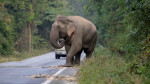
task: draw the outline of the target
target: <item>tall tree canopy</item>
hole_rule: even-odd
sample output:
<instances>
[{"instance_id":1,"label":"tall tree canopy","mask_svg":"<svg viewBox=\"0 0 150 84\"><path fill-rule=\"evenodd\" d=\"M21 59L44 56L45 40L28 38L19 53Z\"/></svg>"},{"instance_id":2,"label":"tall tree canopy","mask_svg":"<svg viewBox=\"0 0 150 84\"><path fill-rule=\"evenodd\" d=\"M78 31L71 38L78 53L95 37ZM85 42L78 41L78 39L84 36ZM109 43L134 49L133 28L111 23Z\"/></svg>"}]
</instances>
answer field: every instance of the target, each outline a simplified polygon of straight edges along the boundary
<instances>
[{"instance_id":1,"label":"tall tree canopy","mask_svg":"<svg viewBox=\"0 0 150 84\"><path fill-rule=\"evenodd\" d=\"M48 47L49 43L49 33L51 26L52 23L56 15L61 14L66 15L70 13L70 11L68 7L68 2L65 0L1 0L0 3L0 31L1 29L0 34L1 39L0 42L0 54L8 54L15 50L20 51L27 51L31 52L32 49L36 48L40 48L45 46Z\"/></svg>"}]
</instances>

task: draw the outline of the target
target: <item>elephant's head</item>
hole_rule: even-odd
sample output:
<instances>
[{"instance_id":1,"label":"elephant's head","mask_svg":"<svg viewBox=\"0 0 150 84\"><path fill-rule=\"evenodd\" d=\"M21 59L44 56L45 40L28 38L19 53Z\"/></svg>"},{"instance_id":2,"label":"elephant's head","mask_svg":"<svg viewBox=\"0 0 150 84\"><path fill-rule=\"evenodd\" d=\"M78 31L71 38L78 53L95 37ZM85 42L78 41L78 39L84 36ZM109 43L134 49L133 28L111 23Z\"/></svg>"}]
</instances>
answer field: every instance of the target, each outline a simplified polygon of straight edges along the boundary
<instances>
[{"instance_id":1,"label":"elephant's head","mask_svg":"<svg viewBox=\"0 0 150 84\"><path fill-rule=\"evenodd\" d=\"M60 39L64 39L68 38L72 35L75 30L75 26L73 22L70 20L69 19L67 16L59 15L58 15L55 20L53 24L52 23L52 27L50 35L50 41L53 47L57 49L62 48L64 46L65 42L63 41L62 43L58 44L58 40Z\"/></svg>"}]
</instances>

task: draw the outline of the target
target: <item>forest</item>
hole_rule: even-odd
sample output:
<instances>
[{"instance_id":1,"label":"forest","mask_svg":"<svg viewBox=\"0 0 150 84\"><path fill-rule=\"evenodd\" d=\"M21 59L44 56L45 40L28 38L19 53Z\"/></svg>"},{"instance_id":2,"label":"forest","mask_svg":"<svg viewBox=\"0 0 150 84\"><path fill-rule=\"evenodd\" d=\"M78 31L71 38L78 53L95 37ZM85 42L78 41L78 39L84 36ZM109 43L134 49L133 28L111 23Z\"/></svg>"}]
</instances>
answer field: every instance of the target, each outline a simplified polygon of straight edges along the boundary
<instances>
[{"instance_id":1,"label":"forest","mask_svg":"<svg viewBox=\"0 0 150 84\"><path fill-rule=\"evenodd\" d=\"M103 50L99 48L101 47L106 48L113 57L114 53L119 58L125 62L127 66L123 71L117 72L109 76L108 77L115 77L110 80L106 80L100 81L103 84L109 84L112 80L112 84L138 84L132 80L141 80L139 84L150 84L150 4L150 0L0 0L0 56L6 56L12 54L17 51L18 52L31 52L35 49L39 49L43 48L50 49L51 47L49 40L49 35L52 24L56 15L68 15L72 16L74 15L81 16L89 20L95 24L97 28L98 32L98 39L96 49L97 57L91 59L95 59L101 54L99 53ZM84 75L84 69L81 69L81 73L84 78L81 76L80 83L83 84L96 84L90 81L88 82L82 82L89 75ZM115 74L123 74L126 72L132 75L131 81L125 80L128 76L123 76L121 80L120 75ZM97 82L100 77L98 75L98 80L92 79ZM118 81L114 80L118 75ZM88 64L93 63L90 59ZM137 79L134 75L138 75ZM87 71L85 74L89 72ZM107 77L107 76L103 76L103 77ZM86 68L86 66L83 67Z\"/></svg>"}]
</instances>

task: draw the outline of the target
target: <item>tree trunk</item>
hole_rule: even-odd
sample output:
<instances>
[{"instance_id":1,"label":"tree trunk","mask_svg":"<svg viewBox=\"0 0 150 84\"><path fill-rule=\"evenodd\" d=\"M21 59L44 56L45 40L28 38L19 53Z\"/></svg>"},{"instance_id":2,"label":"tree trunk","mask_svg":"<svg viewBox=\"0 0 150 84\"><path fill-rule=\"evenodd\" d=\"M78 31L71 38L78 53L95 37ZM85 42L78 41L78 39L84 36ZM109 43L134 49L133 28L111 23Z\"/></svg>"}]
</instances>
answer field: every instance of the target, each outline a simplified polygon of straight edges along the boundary
<instances>
[{"instance_id":1,"label":"tree trunk","mask_svg":"<svg viewBox=\"0 0 150 84\"><path fill-rule=\"evenodd\" d=\"M19 51L26 51L31 52L31 25L29 22L23 29L22 35L20 37L16 42L16 50Z\"/></svg>"},{"instance_id":2,"label":"tree trunk","mask_svg":"<svg viewBox=\"0 0 150 84\"><path fill-rule=\"evenodd\" d=\"M5 6L5 2L2 2L0 5L3 9Z\"/></svg>"},{"instance_id":3,"label":"tree trunk","mask_svg":"<svg viewBox=\"0 0 150 84\"><path fill-rule=\"evenodd\" d=\"M27 51L28 49L28 27L26 25L23 29L22 33L21 34L21 35L16 42L16 50L21 52L22 51Z\"/></svg>"},{"instance_id":4,"label":"tree trunk","mask_svg":"<svg viewBox=\"0 0 150 84\"><path fill-rule=\"evenodd\" d=\"M28 52L31 52L31 24L29 23L28 27L29 37L28 50Z\"/></svg>"}]
</instances>

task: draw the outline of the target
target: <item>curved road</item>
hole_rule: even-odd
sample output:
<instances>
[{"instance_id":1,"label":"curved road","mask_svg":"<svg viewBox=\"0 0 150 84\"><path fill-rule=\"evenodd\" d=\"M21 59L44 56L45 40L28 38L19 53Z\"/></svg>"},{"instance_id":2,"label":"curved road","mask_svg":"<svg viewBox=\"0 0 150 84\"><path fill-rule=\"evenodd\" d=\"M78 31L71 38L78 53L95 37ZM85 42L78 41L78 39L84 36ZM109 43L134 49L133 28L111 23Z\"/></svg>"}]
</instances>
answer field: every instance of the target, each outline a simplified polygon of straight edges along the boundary
<instances>
[{"instance_id":1,"label":"curved road","mask_svg":"<svg viewBox=\"0 0 150 84\"><path fill-rule=\"evenodd\" d=\"M55 59L55 53L53 52L51 52L40 56L39 56L31 58L21 61L13 62L1 63L0 66L0 84L76 84L75 80L74 82L73 79L74 75L76 74L78 69L74 67L70 68L62 67L57 67L57 66L65 64L66 57L62 57L59 59ZM81 58L82 61L85 57L84 53L82 53Z\"/></svg>"}]
</instances>

